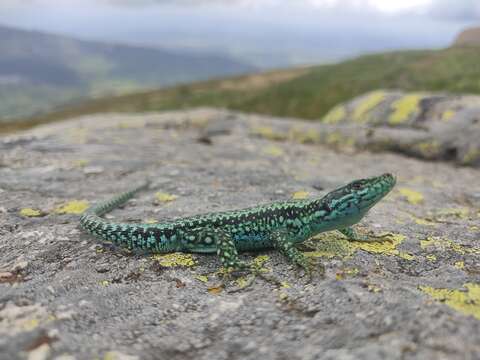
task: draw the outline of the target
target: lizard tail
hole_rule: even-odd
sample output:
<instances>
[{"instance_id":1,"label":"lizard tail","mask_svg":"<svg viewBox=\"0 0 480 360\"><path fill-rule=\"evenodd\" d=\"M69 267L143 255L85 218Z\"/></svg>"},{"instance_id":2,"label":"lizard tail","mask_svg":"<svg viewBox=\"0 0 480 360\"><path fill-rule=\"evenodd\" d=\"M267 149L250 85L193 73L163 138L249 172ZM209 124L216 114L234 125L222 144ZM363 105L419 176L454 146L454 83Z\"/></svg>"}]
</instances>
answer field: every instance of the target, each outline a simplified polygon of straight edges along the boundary
<instances>
[{"instance_id":1,"label":"lizard tail","mask_svg":"<svg viewBox=\"0 0 480 360\"><path fill-rule=\"evenodd\" d=\"M121 193L109 200L102 202L91 208L86 211L85 216L95 214L93 215L101 216L109 212L128 201L130 199L138 192L145 189L149 187L150 181L146 181L138 186L128 191Z\"/></svg>"}]
</instances>

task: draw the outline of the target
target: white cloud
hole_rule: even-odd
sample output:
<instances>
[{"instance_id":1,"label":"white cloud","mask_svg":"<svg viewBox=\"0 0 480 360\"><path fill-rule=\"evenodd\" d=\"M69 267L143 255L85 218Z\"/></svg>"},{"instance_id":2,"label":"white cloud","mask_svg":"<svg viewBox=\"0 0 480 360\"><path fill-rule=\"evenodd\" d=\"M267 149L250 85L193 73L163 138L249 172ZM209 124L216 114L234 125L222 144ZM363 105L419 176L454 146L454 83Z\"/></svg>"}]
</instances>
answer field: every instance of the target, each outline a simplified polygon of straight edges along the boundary
<instances>
[{"instance_id":1,"label":"white cloud","mask_svg":"<svg viewBox=\"0 0 480 360\"><path fill-rule=\"evenodd\" d=\"M429 9L429 13L432 17L436 18L452 20L475 21L480 21L480 1L476 0L433 0Z\"/></svg>"}]
</instances>

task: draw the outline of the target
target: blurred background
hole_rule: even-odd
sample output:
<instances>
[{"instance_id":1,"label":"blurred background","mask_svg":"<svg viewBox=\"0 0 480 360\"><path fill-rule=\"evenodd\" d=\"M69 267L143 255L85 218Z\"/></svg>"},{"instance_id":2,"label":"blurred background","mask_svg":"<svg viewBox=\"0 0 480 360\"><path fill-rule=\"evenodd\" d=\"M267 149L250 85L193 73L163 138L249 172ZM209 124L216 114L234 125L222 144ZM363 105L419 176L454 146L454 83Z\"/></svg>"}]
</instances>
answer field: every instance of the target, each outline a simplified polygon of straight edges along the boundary
<instances>
[{"instance_id":1,"label":"blurred background","mask_svg":"<svg viewBox=\"0 0 480 360\"><path fill-rule=\"evenodd\" d=\"M377 88L391 88L405 90L433 90L480 93L480 50L480 30L474 30L480 16L480 2L473 0L236 0L65 0L3 0L0 5L0 124L25 123L34 118L50 119L96 111L144 111L205 105L225 107L245 111L315 119L320 118L338 103ZM246 74L257 74L230 81L197 82Z\"/></svg>"}]
</instances>

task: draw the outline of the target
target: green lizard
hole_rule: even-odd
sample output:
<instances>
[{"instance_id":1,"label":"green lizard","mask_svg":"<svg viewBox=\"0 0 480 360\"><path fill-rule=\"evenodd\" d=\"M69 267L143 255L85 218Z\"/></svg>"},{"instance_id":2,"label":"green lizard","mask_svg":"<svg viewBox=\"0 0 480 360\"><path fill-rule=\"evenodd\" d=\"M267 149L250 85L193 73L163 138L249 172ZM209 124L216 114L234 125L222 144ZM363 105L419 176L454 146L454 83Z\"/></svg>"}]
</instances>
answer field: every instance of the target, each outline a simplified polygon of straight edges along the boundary
<instances>
[{"instance_id":1,"label":"green lizard","mask_svg":"<svg viewBox=\"0 0 480 360\"><path fill-rule=\"evenodd\" d=\"M158 224L143 224L111 223L99 217L130 199L138 191L148 187L148 183L121 194L88 210L80 219L80 226L91 234L100 238L132 249L136 248L158 253L164 253L176 251L202 253L217 253L223 266L232 269L245 269L249 266L238 258L238 252L273 248L278 250L294 263L308 271L312 265L304 254L294 246L324 231L338 230L350 239L364 241L369 239L358 235L351 226L359 222L371 208L387 194L395 186L396 178L390 174L384 174L380 176L357 180L335 190L320 198L284 201L238 210L197 215Z\"/></svg>"}]
</instances>

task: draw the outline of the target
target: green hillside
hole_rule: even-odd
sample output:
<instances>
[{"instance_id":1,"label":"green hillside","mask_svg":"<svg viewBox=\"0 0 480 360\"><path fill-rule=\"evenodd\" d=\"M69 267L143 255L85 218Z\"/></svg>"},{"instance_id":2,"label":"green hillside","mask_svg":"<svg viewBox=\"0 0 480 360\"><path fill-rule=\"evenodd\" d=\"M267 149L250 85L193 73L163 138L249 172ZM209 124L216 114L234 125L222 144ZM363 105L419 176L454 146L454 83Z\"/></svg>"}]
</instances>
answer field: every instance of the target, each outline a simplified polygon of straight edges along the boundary
<instances>
[{"instance_id":1,"label":"green hillside","mask_svg":"<svg viewBox=\"0 0 480 360\"><path fill-rule=\"evenodd\" d=\"M336 104L369 91L380 88L387 89L446 91L460 93L480 93L480 48L451 48L435 51L406 51L369 55L336 64L288 70L222 80L205 82L124 96L106 98L90 102L33 119L28 119L16 126L30 126L34 123L51 121L73 116L98 112L139 112L205 106L223 107L246 112L311 119L319 119Z\"/></svg>"}]
</instances>

